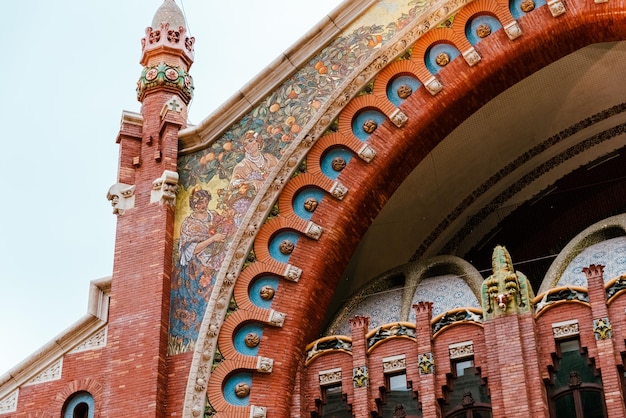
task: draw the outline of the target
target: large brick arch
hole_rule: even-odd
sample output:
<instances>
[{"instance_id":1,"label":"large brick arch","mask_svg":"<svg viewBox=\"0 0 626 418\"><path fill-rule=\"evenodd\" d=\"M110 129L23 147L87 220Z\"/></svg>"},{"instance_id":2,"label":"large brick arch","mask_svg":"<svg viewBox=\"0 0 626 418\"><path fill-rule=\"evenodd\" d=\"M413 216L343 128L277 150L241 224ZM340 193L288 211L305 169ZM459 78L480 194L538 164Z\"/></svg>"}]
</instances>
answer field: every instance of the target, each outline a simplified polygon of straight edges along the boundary
<instances>
[{"instance_id":1,"label":"large brick arch","mask_svg":"<svg viewBox=\"0 0 626 418\"><path fill-rule=\"evenodd\" d=\"M416 166L434 147L467 118L496 96L519 81L565 56L592 43L626 40L626 15L617 2L598 4L585 0L567 4L567 13L555 18L545 6L519 20L524 35L512 42L501 29L475 47L482 58L478 66L469 67L458 59L437 74L444 89L434 97L424 88L420 88L400 105L400 109L409 119L401 128L387 120L368 138L367 144L376 151L376 157L370 163L354 158L336 179L349 190L343 199L324 198L310 220L324 229L318 240L300 239L288 262L302 270L298 283L282 282L274 298L272 309L285 314L287 319L282 327L266 327L258 356L275 359L272 373L254 374L249 404L266 407L272 417L290 417L297 372L307 343L318 337L329 304L343 272L361 238L395 190ZM234 360L229 364L227 360L219 366L223 368L219 375L224 376L240 367ZM218 416L250 416L249 408L241 408ZM278 175L267 183L281 188L287 180ZM202 329L210 329L210 321L217 319L208 311ZM221 277L232 282L234 273L223 270ZM188 389L187 410L192 410L193 402ZM267 199L258 198L257 205L267 205ZM192 366L190 385L194 384L195 374ZM258 231L259 225L250 228L246 231ZM197 348L196 358L202 355L201 348Z\"/></svg>"}]
</instances>

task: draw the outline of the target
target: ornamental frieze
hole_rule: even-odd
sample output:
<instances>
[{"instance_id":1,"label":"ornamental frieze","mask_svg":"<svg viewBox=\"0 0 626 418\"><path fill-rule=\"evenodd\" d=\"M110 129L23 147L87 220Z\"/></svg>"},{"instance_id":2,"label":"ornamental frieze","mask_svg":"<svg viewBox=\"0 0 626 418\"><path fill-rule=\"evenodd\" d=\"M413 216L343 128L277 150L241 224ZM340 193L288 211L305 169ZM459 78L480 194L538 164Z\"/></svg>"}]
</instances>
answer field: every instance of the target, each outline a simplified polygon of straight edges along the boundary
<instances>
[{"instance_id":1,"label":"ornamental frieze","mask_svg":"<svg viewBox=\"0 0 626 418\"><path fill-rule=\"evenodd\" d=\"M139 101L143 101L143 99L148 92L156 88L167 87L175 90L181 94L181 98L188 104L193 96L194 87L192 78L184 68L179 66L172 66L162 62L156 65L146 67L145 66L137 83L137 97Z\"/></svg>"}]
</instances>

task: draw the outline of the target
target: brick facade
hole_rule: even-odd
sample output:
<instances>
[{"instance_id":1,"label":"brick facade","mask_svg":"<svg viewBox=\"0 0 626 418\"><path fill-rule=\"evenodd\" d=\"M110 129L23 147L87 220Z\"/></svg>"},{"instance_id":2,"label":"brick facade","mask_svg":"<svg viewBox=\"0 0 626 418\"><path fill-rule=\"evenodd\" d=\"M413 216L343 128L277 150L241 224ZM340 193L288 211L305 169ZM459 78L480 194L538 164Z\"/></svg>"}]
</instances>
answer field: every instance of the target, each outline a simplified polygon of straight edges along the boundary
<instances>
[{"instance_id":1,"label":"brick facade","mask_svg":"<svg viewBox=\"0 0 626 418\"><path fill-rule=\"evenodd\" d=\"M475 48L483 60L469 72L467 61L455 60L437 76L445 87L436 98L424 88L418 90L398 108L409 122L390 121L397 109L387 101L379 82L368 97L360 96L343 104L337 131L314 143L308 153L308 172L293 178L268 178L268 197L273 189L281 206L281 214L262 224L241 225L249 238L258 232L253 246L257 258L242 272L221 271L220 282L233 288L220 296L235 299L239 310L203 327L219 344L224 360L212 371L212 353L199 345L195 351L168 356L168 337L175 210L169 194L175 193L180 131L185 128L190 92L167 84L146 87L141 93L142 114L125 114L117 141L120 146L118 177L121 191L132 187L132 197L116 196L120 203L111 286L105 348L72 353L61 339L62 376L35 385L19 379L28 374L30 365L0 382L0 387L20 388L16 411L0 412L0 417L58 417L68 399L77 392L87 392L94 398L94 417L126 417L203 416L206 393L217 417L265 417L252 406L262 407L268 417L323 416L324 390L339 383L354 417L380 416L387 382L386 362L397 361L404 364L392 372L404 371L417 407L425 417L441 417L455 374L450 348L465 344L473 350L468 354L489 394L493 417L549 417L547 387L557 354L558 337L554 335L555 324L576 320L581 347L601 375L608 417L625 417L623 367L626 297L621 292L607 300L601 266L586 268L589 301L567 300L530 312L510 313L481 321L459 321L433 333L431 301L415 304L416 323L401 325L416 335L394 335L370 346L369 318L362 315L351 320L352 335L336 339L340 347L306 359L308 348L319 337L340 277L368 227L403 180L443 139L476 110L507 88L558 59L591 43L625 40L624 4L614 3L567 2L567 17L554 17L546 6L519 19L525 41L513 41L501 30ZM320 162L327 150L341 145L357 153L362 143L351 134L351 119L360 109L376 107L389 118L365 141L376 153L376 158L353 158L337 179L348 191L344 197L330 194L335 182L322 177ZM289 206L298 190L312 185L327 193L310 220L323 229L321 236L304 238L310 224L297 217ZM284 324L271 324L266 310L253 306L248 297L250 283L265 273L280 280L271 311L284 314ZM285 276L286 265L273 261L268 246L278 232L289 229L302 235L288 262L302 271L296 280ZM145 50L141 64L148 68L162 63L188 71L193 61L189 51L166 47ZM233 342L233 333L249 321L265 325L257 357L239 355ZM248 406L231 405L224 397L224 381L241 369L253 374ZM423 63L404 63L400 66L391 64L377 68L377 80L387 80L408 70L427 78ZM481 10L502 16L509 4L479 0L458 18L469 19L474 11ZM608 319L612 330L610 338L597 339L594 321ZM257 358L273 359L271 374L256 370ZM423 37L415 43L416 50L424 51L439 38ZM447 40L461 41L458 33Z\"/></svg>"}]
</instances>

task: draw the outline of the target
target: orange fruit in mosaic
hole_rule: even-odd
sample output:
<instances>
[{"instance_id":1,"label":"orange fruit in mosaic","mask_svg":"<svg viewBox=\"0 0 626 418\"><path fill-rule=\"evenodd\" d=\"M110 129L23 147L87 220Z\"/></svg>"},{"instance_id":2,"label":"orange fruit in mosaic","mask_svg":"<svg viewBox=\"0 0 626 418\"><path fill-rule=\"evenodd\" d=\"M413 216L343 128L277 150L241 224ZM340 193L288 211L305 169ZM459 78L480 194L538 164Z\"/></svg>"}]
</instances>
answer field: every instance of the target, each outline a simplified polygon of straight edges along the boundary
<instances>
[{"instance_id":1,"label":"orange fruit in mosaic","mask_svg":"<svg viewBox=\"0 0 626 418\"><path fill-rule=\"evenodd\" d=\"M225 144L224 142L223 149L226 151L230 151L232 148L232 142L226 142Z\"/></svg>"},{"instance_id":2,"label":"orange fruit in mosaic","mask_svg":"<svg viewBox=\"0 0 626 418\"><path fill-rule=\"evenodd\" d=\"M320 68L324 66L324 62L322 61L318 61L314 66L315 70L318 70L318 72Z\"/></svg>"},{"instance_id":3,"label":"orange fruit in mosaic","mask_svg":"<svg viewBox=\"0 0 626 418\"><path fill-rule=\"evenodd\" d=\"M316 109L318 109L320 108L322 103L318 100L314 100L311 102L311 106Z\"/></svg>"},{"instance_id":4,"label":"orange fruit in mosaic","mask_svg":"<svg viewBox=\"0 0 626 418\"><path fill-rule=\"evenodd\" d=\"M328 68L325 66L323 66L319 68L318 71L319 74L326 74L328 72Z\"/></svg>"},{"instance_id":5,"label":"orange fruit in mosaic","mask_svg":"<svg viewBox=\"0 0 626 418\"><path fill-rule=\"evenodd\" d=\"M290 116L285 120L285 124L288 126L290 126L294 124L295 122L295 118L294 116Z\"/></svg>"},{"instance_id":6,"label":"orange fruit in mosaic","mask_svg":"<svg viewBox=\"0 0 626 418\"><path fill-rule=\"evenodd\" d=\"M300 125L296 124L293 124L291 127L291 128L290 132L296 134L300 132L301 130L301 129Z\"/></svg>"},{"instance_id":7,"label":"orange fruit in mosaic","mask_svg":"<svg viewBox=\"0 0 626 418\"><path fill-rule=\"evenodd\" d=\"M290 93L288 94L288 98L293 99L294 99L298 96L296 92L292 89Z\"/></svg>"},{"instance_id":8,"label":"orange fruit in mosaic","mask_svg":"<svg viewBox=\"0 0 626 418\"><path fill-rule=\"evenodd\" d=\"M214 160L215 158L215 154L212 152L209 153L202 158L206 158L206 162L209 162Z\"/></svg>"},{"instance_id":9,"label":"orange fruit in mosaic","mask_svg":"<svg viewBox=\"0 0 626 418\"><path fill-rule=\"evenodd\" d=\"M278 111L280 107L279 103L273 103L269 108L270 112L274 112Z\"/></svg>"}]
</instances>

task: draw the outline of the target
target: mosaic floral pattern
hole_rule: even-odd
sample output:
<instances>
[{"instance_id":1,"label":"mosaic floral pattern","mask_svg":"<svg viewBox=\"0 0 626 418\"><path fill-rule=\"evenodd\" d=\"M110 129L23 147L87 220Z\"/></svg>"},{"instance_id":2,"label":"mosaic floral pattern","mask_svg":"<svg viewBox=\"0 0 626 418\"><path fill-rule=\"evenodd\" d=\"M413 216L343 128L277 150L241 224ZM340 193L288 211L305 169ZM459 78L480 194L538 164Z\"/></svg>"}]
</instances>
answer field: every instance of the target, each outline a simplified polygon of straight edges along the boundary
<instances>
[{"instance_id":1,"label":"mosaic floral pattern","mask_svg":"<svg viewBox=\"0 0 626 418\"><path fill-rule=\"evenodd\" d=\"M226 235L221 244L226 247L231 243L234 232L256 196L257 190L254 184L260 184L266 180L270 170L267 165L280 158L284 150L344 81L378 49L387 42L430 4L429 0L412 0L401 6L394 1L382 1L376 5L377 13L388 16L393 12L395 17L386 25L363 23L355 29L346 30L232 127L226 131L220 139L207 148L181 157L178 164L179 184L176 213L174 262L169 353L175 354L193 350L217 270L212 267L201 276L185 275L185 266L181 265L180 239L182 222L192 214L189 203L194 190L200 189L208 191L212 197L208 208L222 219L221 231ZM247 184L235 185L233 171L245 164L252 168L247 174ZM251 154L245 140L252 135L256 138L260 157ZM206 264L212 266L222 263L217 257L224 256L215 252L207 257ZM184 289L202 289L202 294L193 294ZM194 282L199 280L204 280L199 286ZM258 170L254 168L253 161L257 162Z\"/></svg>"},{"instance_id":2,"label":"mosaic floral pattern","mask_svg":"<svg viewBox=\"0 0 626 418\"><path fill-rule=\"evenodd\" d=\"M402 288L372 295L358 306L349 316L367 316L370 318L369 329L374 329L385 324L401 321L399 316L401 307L403 290ZM351 335L351 328L348 320L347 320L337 328L337 335Z\"/></svg>"},{"instance_id":3,"label":"mosaic floral pattern","mask_svg":"<svg viewBox=\"0 0 626 418\"><path fill-rule=\"evenodd\" d=\"M465 281L454 274L425 279L420 282L412 300L411 305L421 301L433 302L433 317L455 308L468 307L480 308L480 303ZM403 288L376 293L362 302L350 313L350 317L360 315L370 317L370 331L382 325L403 320L400 316ZM347 319L336 328L336 335L350 335L351 329ZM413 323L416 319L415 312L411 310L408 321Z\"/></svg>"},{"instance_id":4,"label":"mosaic floral pattern","mask_svg":"<svg viewBox=\"0 0 626 418\"><path fill-rule=\"evenodd\" d=\"M434 317L452 309L464 307L473 307L480 308L479 302L465 281L457 276L451 275L446 275L425 279L421 281L413 298L412 305L420 301L433 302L433 308L432 315ZM413 323L416 319L414 311L411 311L409 321Z\"/></svg>"},{"instance_id":5,"label":"mosaic floral pattern","mask_svg":"<svg viewBox=\"0 0 626 418\"><path fill-rule=\"evenodd\" d=\"M588 267L592 264L604 266L604 279L605 283L623 274L626 274L626 237L619 237L604 241L586 248L583 252L573 259L558 282L558 286L576 286L587 287L587 281L582 269Z\"/></svg>"}]
</instances>

